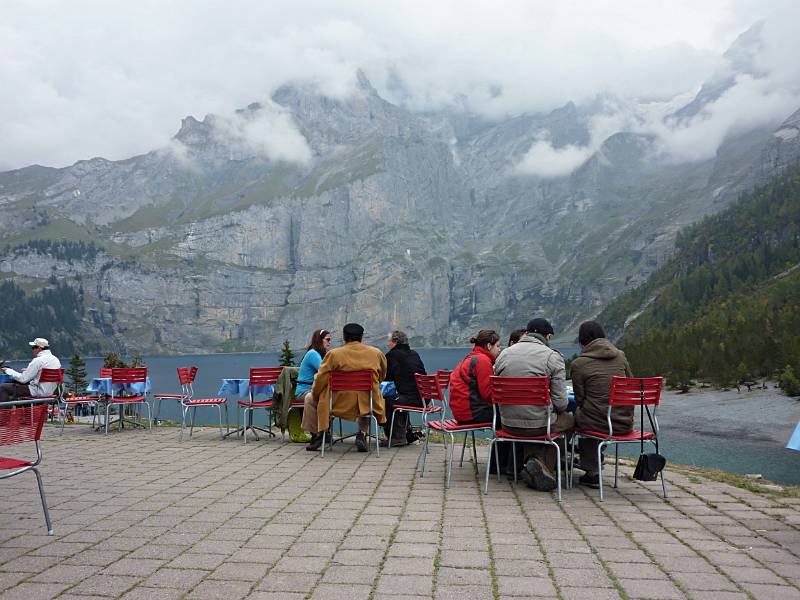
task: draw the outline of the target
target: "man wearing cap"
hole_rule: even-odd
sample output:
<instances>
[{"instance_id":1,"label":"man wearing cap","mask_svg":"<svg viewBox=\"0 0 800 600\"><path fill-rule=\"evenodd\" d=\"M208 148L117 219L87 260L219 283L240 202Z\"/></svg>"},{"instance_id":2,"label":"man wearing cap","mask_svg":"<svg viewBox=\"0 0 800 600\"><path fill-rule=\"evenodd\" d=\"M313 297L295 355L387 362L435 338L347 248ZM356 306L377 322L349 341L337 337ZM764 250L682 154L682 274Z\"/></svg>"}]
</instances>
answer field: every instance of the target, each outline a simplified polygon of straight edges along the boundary
<instances>
[{"instance_id":1,"label":"man wearing cap","mask_svg":"<svg viewBox=\"0 0 800 600\"><path fill-rule=\"evenodd\" d=\"M7 402L19 396L26 396L39 397L52 395L56 391L57 383L38 383L42 369L57 369L61 367L60 360L50 352L48 339L38 338L29 343L34 357L22 373L7 367L2 368L3 372L14 379L14 382L0 384L0 402Z\"/></svg>"},{"instance_id":2,"label":"man wearing cap","mask_svg":"<svg viewBox=\"0 0 800 600\"><path fill-rule=\"evenodd\" d=\"M550 430L552 434L571 430L574 426L574 417L566 411L568 404L565 376L565 363L560 353L548 346L554 332L551 324L544 318L534 318L528 324L525 333L516 344L503 350L496 360L494 367L495 375L505 377L528 377L545 375L549 377L550 395L556 414L551 415ZM541 491L549 491L555 489L556 450L551 446L540 444L521 444L524 449L524 465L521 476L528 486ZM501 405L500 411L503 430L509 433L522 436L538 436L547 434L546 408L537 406Z\"/></svg>"},{"instance_id":3,"label":"man wearing cap","mask_svg":"<svg viewBox=\"0 0 800 600\"><path fill-rule=\"evenodd\" d=\"M349 372L367 370L372 372L372 390L373 412L379 424L386 423L385 408L379 385L386 378L387 364L385 356L380 350L362 343L364 328L356 323L349 323L343 327L344 345L327 352L314 379L311 396L321 399L318 405L318 427L320 432L328 430L330 424L329 387L329 376L332 371L340 371ZM335 416L350 420L358 419L359 431L356 437L356 446L361 453L368 450L366 435L369 426L370 394L365 391L340 391L333 395L333 412Z\"/></svg>"}]
</instances>

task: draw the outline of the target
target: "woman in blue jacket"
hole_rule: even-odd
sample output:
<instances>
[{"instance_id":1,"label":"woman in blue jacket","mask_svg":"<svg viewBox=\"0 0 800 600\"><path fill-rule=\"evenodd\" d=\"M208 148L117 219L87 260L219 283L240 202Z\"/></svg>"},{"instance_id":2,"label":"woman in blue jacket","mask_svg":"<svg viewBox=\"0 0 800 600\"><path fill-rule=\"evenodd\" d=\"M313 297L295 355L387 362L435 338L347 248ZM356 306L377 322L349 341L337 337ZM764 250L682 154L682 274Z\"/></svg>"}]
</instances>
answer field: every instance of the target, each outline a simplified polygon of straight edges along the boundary
<instances>
[{"instance_id":1,"label":"woman in blue jacket","mask_svg":"<svg viewBox=\"0 0 800 600\"><path fill-rule=\"evenodd\" d=\"M306 449L310 451L318 450L321 445L323 437L318 431L317 416L317 406L320 398L314 398L311 393L314 378L327 351L331 344L331 332L323 328L314 332L310 343L299 367L297 384L295 394L298 401L302 401L304 405L302 424L303 429L311 434L312 438Z\"/></svg>"}]
</instances>

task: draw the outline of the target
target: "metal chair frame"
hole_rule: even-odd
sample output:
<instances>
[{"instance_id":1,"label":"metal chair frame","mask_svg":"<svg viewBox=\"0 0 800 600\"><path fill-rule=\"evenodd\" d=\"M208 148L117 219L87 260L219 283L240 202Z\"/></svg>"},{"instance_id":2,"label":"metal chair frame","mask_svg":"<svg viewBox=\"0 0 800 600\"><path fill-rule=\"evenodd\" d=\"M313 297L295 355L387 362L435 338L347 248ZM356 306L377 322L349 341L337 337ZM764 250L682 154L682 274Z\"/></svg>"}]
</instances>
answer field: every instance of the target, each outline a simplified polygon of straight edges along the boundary
<instances>
[{"instance_id":1,"label":"metal chair frame","mask_svg":"<svg viewBox=\"0 0 800 600\"><path fill-rule=\"evenodd\" d=\"M40 441L42 431L51 399L40 400L32 399L0 403L0 446L8 446L33 441L36 449L36 458L33 462L14 459L7 459L7 467L2 466L3 457L0 457L0 468L9 470L9 472L0 474L0 480L7 479L28 471L33 472L36 477L40 498L49 536L53 536L54 532L47 504L42 478L38 468L42 459L42 452Z\"/></svg>"},{"instance_id":2,"label":"metal chair frame","mask_svg":"<svg viewBox=\"0 0 800 600\"><path fill-rule=\"evenodd\" d=\"M642 444L646 443L653 444L658 453L658 440L659 428L656 412L660 402L660 397L663 386L663 377L635 378L612 376L607 415L608 434L589 430L576 428L572 436L571 449L571 464L574 460L576 442L581 437L598 440L597 459L599 479L599 488L600 500L604 501L602 453L606 446L613 445L615 449L614 488L618 488L619 444ZM639 406L641 427L638 431L634 429L622 439L613 433L612 408L620 406ZM644 413L647 406L653 406L653 411L650 417L652 432L644 432ZM660 474L663 496L666 500L667 494L663 471ZM570 486L572 482L573 465L570 464ZM639 434L632 438L633 434Z\"/></svg>"},{"instance_id":3,"label":"metal chair frame","mask_svg":"<svg viewBox=\"0 0 800 600\"><path fill-rule=\"evenodd\" d=\"M490 441L484 489L484 495L488 494L489 470L492 450L494 448L498 482L500 481L499 454L497 444L503 442L512 442L512 449L515 484L517 479L516 443L547 445L553 446L556 450L557 492L559 502L563 502L561 486L562 479L561 470L561 449L557 441L566 437L561 433L552 434L551 429L552 403L549 387L549 376L544 375L531 377L491 377L492 393L491 399L494 417L492 425L493 437ZM498 432L503 433L502 429L498 430L496 426L497 420L497 409L498 405L534 406L544 406L546 410L546 434L542 436L528 437L521 436L505 437L498 437ZM569 477L564 477L569 486Z\"/></svg>"},{"instance_id":4,"label":"metal chair frame","mask_svg":"<svg viewBox=\"0 0 800 600\"><path fill-rule=\"evenodd\" d=\"M189 368L178 368L178 374L181 381L184 396L180 401L182 409L182 415L181 430L179 436L179 441L182 441L184 432L186 425L186 417L191 408L190 429L189 438L192 438L197 408L204 406L212 406L218 408L219 418L219 429L222 440L225 436L222 427L222 405L225 405L226 419L227 423L227 399L223 397L194 399L193 385L198 369L196 366Z\"/></svg>"},{"instance_id":5,"label":"metal chair frame","mask_svg":"<svg viewBox=\"0 0 800 600\"><path fill-rule=\"evenodd\" d=\"M429 449L430 429L432 428L446 435L444 440L447 457L447 474L446 487L450 488L455 442L455 435L465 433L460 466L463 466L464 449L466 445L467 433L471 434L473 445L473 452L474 462L477 469L477 451L475 443L475 432L491 430L491 423L477 425L450 427L447 422L446 415L451 413L449 405L449 397L443 391L449 387L449 378L451 371L439 371L435 376L435 385L431 386L425 381L417 381L420 394L433 402L441 402L442 409L441 413L442 417L436 421L425 420L425 441L422 451L422 460L421 477L424 477L427 456ZM443 382L446 376L448 381Z\"/></svg>"},{"instance_id":6,"label":"metal chair frame","mask_svg":"<svg viewBox=\"0 0 800 600\"><path fill-rule=\"evenodd\" d=\"M277 436L272 430L272 416L269 412L273 405L271 395L268 400L260 401L255 400L256 395L253 391L254 386L269 385L275 385L283 367L267 367L263 368L251 368L248 393L249 397L248 401L239 400L238 405L243 408L243 424L241 432L244 438L245 445L247 441L247 429L251 429L257 441L260 440L257 430L261 431L275 437ZM257 427L253 424L254 410L260 408L264 408L267 418L267 429ZM238 426L238 412L237 410L237 428Z\"/></svg>"},{"instance_id":7,"label":"metal chair frame","mask_svg":"<svg viewBox=\"0 0 800 600\"><path fill-rule=\"evenodd\" d=\"M333 409L333 392L352 391L365 391L369 392L370 409L369 413L370 425L367 430L367 448L369 453L371 435L370 430L373 423L375 427L375 436L376 456L380 456L379 441L379 425L374 413L373 384L373 372L368 370L346 372L342 371L331 371L329 377L329 427L323 434L323 442L321 446L321 457L324 457L326 440L330 443L331 451L335 441L342 441L346 439L342 432L342 418L335 415ZM333 440L332 423L334 418L339 419L339 426L340 436L338 440Z\"/></svg>"},{"instance_id":8,"label":"metal chair frame","mask_svg":"<svg viewBox=\"0 0 800 600\"><path fill-rule=\"evenodd\" d=\"M182 403L186 399L190 399L193 395L192 385L198 369L195 365L191 367L178 367L177 371L181 392L176 394L174 393L157 393L151 394L154 406L153 410L154 414L153 419L156 426L160 426L160 420L159 420L161 404L162 400L176 400Z\"/></svg>"},{"instance_id":9,"label":"metal chair frame","mask_svg":"<svg viewBox=\"0 0 800 600\"><path fill-rule=\"evenodd\" d=\"M427 399L420 394L423 405L422 407L417 407L409 405L403 405L395 406L392 412L390 423L389 437L387 447L391 448L395 415L399 412L405 412L409 414L409 420L411 414L418 414L422 415L424 427L429 415L441 412L444 407L435 405L432 401L429 405ZM415 382L417 377L423 374L415 374ZM436 377L434 376L426 376L429 377Z\"/></svg>"},{"instance_id":10,"label":"metal chair frame","mask_svg":"<svg viewBox=\"0 0 800 600\"><path fill-rule=\"evenodd\" d=\"M147 420L149 429L152 433L152 422L150 405L146 398L147 393L145 389L141 395L129 397L117 396L114 389L114 385L119 384L129 384L140 383L145 384L147 377L147 367L136 367L134 368L111 368L111 394L107 400L105 414L106 419L105 424L105 433L108 434L110 410L111 406L115 404L119 406L120 416L120 430L124 425L124 410L126 406L140 405L146 405L148 416ZM132 424L145 427L139 423L133 422Z\"/></svg>"}]
</instances>

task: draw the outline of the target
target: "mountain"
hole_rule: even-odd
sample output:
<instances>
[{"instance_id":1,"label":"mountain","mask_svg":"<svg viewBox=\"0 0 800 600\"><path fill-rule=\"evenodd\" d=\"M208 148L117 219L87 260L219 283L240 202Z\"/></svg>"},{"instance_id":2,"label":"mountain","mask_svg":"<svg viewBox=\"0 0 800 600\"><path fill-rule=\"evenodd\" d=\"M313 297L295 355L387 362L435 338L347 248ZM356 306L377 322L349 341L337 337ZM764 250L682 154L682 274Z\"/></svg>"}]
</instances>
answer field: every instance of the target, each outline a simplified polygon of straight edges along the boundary
<instances>
[{"instance_id":1,"label":"mountain","mask_svg":"<svg viewBox=\"0 0 800 600\"><path fill-rule=\"evenodd\" d=\"M544 134L555 149L591 147L593 119L604 110L601 101L491 122L460 109L420 114L385 101L360 72L356 89L347 97L331 98L305 82L287 84L265 100L228 115L185 118L169 146L117 162L95 157L58 170L39 166L0 173L0 204L3 208L0 276L28 292L53 286L53 280L84 291L75 317L82 320L81 339L126 352L199 352L277 349L285 337L297 348L319 327L338 329L350 319L364 322L369 340L380 341L391 328L406 329L415 345L461 345L479 328L515 329L534 315L547 315L566 336L620 293L640 284L670 258L679 229L725 207L743 191L786 167L797 154L797 113L777 129L757 128L726 139L715 156L702 162L678 163L660 158L653 136L622 131L609 135L569 174L548 177L526 174L516 167ZM47 249L60 240L95 244L97 251L68 259ZM11 352L11 339L0 331L0 350Z\"/></svg>"},{"instance_id":2,"label":"mountain","mask_svg":"<svg viewBox=\"0 0 800 600\"><path fill-rule=\"evenodd\" d=\"M743 379L773 375L787 365L800 367L800 346L796 335L800 322L800 168L799 164L739 199L733 206L682 231L678 237L675 255L640 287L624 294L610 304L599 316L610 334L619 336L634 370L640 375L666 375L674 384L700 377L724 385Z\"/></svg>"}]
</instances>

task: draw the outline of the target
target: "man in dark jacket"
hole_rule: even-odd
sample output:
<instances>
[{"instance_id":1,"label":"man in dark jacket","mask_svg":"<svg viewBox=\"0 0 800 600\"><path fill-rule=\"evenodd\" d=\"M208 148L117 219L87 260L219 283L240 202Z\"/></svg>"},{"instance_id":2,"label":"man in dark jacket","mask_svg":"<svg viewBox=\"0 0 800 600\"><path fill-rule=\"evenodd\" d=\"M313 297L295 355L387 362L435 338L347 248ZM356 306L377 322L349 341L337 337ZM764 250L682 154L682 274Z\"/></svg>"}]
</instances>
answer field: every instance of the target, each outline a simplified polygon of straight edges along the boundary
<instances>
[{"instance_id":1,"label":"man in dark jacket","mask_svg":"<svg viewBox=\"0 0 800 600\"><path fill-rule=\"evenodd\" d=\"M607 339L601 326L592 320L581 324L579 328L579 342L582 348L581 354L572 362L571 369L572 383L577 407L575 418L577 427L608 434L608 404L612 376L633 377L632 372L624 352L618 349ZM597 462L597 449L599 441L590 439L580 438L581 465L587 473L578 480L580 484L595 488L599 487L599 466ZM612 410L611 417L614 436L629 433L633 426L634 407L617 407Z\"/></svg>"},{"instance_id":2,"label":"man in dark jacket","mask_svg":"<svg viewBox=\"0 0 800 600\"><path fill-rule=\"evenodd\" d=\"M390 350L386 353L387 365L387 371L386 380L394 382L397 392L396 396L385 399L387 419L384 427L387 438L389 437L392 414L395 405L402 405L424 407L419 393L414 375L417 373L426 374L425 366L417 352L411 349L407 335L403 331L395 330L388 335L387 345ZM418 438L417 434L412 431L408 412L398 412L395 416L392 437L392 445L404 445L415 442Z\"/></svg>"}]
</instances>

